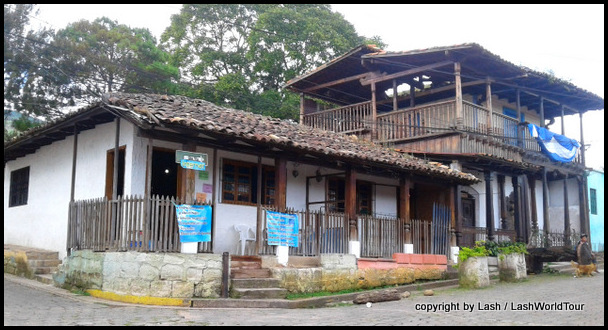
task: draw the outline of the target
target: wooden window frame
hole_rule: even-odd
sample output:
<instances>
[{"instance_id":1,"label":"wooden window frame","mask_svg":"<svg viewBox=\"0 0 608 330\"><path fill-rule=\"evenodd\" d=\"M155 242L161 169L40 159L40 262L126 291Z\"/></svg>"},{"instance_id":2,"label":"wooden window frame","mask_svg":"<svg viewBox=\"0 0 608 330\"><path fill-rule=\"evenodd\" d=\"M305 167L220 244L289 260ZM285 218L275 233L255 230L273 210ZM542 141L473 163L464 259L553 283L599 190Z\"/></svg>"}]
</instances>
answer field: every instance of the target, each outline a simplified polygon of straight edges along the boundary
<instances>
[{"instance_id":1,"label":"wooden window frame","mask_svg":"<svg viewBox=\"0 0 608 330\"><path fill-rule=\"evenodd\" d=\"M9 207L14 207L18 206L27 205L28 201L29 188L30 168L31 167L27 166L13 171L11 171L10 180Z\"/></svg>"},{"instance_id":2,"label":"wooden window frame","mask_svg":"<svg viewBox=\"0 0 608 330\"><path fill-rule=\"evenodd\" d=\"M222 203L246 205L257 205L259 196L257 196L258 185L257 174L257 164L255 163L240 161L229 159L223 159L221 169L222 182L221 185L221 197ZM276 193L275 170L274 166L262 165L262 205L274 205L275 200L274 195ZM239 196L244 196L243 192L239 193L239 186L244 186L249 185L246 200L239 200ZM225 165L230 165L234 166L234 172L226 172ZM233 181L227 181L226 176L230 174L234 175ZM250 182L239 182L242 177L248 177ZM247 168L250 174L244 173L238 170L243 168ZM226 189L228 184L233 184L232 190ZM232 194L232 199L226 198L226 194Z\"/></svg>"},{"instance_id":3,"label":"wooden window frame","mask_svg":"<svg viewBox=\"0 0 608 330\"><path fill-rule=\"evenodd\" d=\"M590 188L590 194L589 198L590 202L590 212L592 215L596 215L598 214L597 205L597 190L593 188Z\"/></svg>"},{"instance_id":4,"label":"wooden window frame","mask_svg":"<svg viewBox=\"0 0 608 330\"><path fill-rule=\"evenodd\" d=\"M111 200L113 196L113 180L114 158L114 148L107 150L106 161L106 174L105 195L108 200ZM119 153L119 158L121 154L124 154L122 167L121 169L120 157L119 160L119 169L118 167L119 174L119 178L117 183L120 188L122 185L122 194L119 192L116 196L120 196L124 195L124 185L126 170L126 144L118 148ZM122 183L121 180L121 172L122 174Z\"/></svg>"}]
</instances>

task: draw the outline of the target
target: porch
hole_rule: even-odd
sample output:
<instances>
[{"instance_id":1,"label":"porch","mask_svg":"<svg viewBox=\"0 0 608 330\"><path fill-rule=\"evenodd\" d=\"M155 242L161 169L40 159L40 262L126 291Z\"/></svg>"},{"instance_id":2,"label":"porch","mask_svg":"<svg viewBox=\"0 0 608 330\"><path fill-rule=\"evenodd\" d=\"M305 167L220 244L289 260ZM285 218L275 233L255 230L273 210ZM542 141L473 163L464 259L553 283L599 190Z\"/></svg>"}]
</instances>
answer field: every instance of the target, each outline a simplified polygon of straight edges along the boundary
<instances>
[{"instance_id":1,"label":"porch","mask_svg":"<svg viewBox=\"0 0 608 330\"><path fill-rule=\"evenodd\" d=\"M76 201L70 203L67 251L90 250L97 252L123 252L127 251L148 252L181 252L181 247L175 209L182 201L173 197L153 196L149 198L137 196L126 196L111 200L104 198ZM400 218L365 215L358 216L356 222L361 257L370 258L392 258L394 253L404 253L404 244L411 244L414 254L441 254L449 257L449 248L454 234L450 222L450 209L436 204L432 213L432 219L413 219L406 221ZM318 256L322 254L348 254L349 228L350 223L345 213L335 212L286 210L291 214L296 214L298 218L298 246L289 248L289 256ZM257 223L261 224L261 238L248 243L247 254L260 255L276 255L276 245L269 245L265 212L277 209L265 206L259 208ZM197 253L213 253L213 240L217 239L212 224L212 242L198 242Z\"/></svg>"}]
</instances>

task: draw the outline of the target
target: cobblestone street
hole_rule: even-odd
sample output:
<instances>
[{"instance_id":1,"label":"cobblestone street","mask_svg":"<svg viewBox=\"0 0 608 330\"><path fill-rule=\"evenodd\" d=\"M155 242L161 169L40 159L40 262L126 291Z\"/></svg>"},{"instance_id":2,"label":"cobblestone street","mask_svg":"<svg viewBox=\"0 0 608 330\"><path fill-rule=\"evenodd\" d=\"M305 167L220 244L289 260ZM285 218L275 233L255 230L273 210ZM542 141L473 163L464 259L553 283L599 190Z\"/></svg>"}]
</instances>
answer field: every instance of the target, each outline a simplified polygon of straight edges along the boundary
<instances>
[{"instance_id":1,"label":"cobblestone street","mask_svg":"<svg viewBox=\"0 0 608 330\"><path fill-rule=\"evenodd\" d=\"M112 302L87 296L76 295L64 290L37 282L5 274L4 285L4 325L15 326L94 325L98 326L111 325L160 325L164 326L177 325L245 326L266 325L277 326L358 325L423 325L450 326L473 325L485 326L504 325L561 325L565 326L604 325L604 272L590 278L577 278L564 274L530 275L526 281L519 283L496 283L487 288L475 290L452 289L435 289L435 296L423 296L421 292L413 292L411 297L397 301L376 303L371 306L346 304L334 307L307 309L262 309L254 308L230 309L226 308L202 309L179 307L145 306Z\"/></svg>"}]
</instances>

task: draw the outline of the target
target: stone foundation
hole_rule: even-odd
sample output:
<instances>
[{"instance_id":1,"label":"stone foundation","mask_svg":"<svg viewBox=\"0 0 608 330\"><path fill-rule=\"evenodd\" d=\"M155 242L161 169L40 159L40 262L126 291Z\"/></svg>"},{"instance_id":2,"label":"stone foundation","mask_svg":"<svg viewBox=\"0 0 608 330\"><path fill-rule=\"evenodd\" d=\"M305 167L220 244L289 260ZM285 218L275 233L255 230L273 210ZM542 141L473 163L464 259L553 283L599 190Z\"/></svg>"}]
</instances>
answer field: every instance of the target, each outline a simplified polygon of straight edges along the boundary
<instances>
[{"instance_id":1,"label":"stone foundation","mask_svg":"<svg viewBox=\"0 0 608 330\"><path fill-rule=\"evenodd\" d=\"M128 296L164 297L169 298L190 298L194 297L209 298L216 298L220 296L222 271L222 256L213 254L146 253L130 252L108 252L98 253L84 250L75 252L64 260L62 265L54 276L55 283L62 287L74 287L97 290Z\"/></svg>"}]
</instances>

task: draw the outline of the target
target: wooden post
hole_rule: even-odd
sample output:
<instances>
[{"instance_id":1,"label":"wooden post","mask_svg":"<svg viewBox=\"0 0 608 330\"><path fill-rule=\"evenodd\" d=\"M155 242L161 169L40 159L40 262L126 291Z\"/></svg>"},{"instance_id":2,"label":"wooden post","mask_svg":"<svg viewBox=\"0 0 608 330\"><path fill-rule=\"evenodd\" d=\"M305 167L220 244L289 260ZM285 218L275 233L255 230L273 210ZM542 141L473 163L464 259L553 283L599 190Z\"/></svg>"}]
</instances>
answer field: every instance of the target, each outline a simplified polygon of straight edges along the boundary
<instances>
[{"instance_id":1,"label":"wooden post","mask_svg":"<svg viewBox=\"0 0 608 330\"><path fill-rule=\"evenodd\" d=\"M517 145L518 147L523 148L523 139L521 126L519 125L521 122L521 107L520 96L521 92L519 88L516 91L516 98L517 118L516 120L517 124L516 129Z\"/></svg>"},{"instance_id":2,"label":"wooden post","mask_svg":"<svg viewBox=\"0 0 608 330\"><path fill-rule=\"evenodd\" d=\"M228 252L223 252L222 257L222 272L221 293L221 298L228 298L229 292L230 261L230 257Z\"/></svg>"},{"instance_id":3,"label":"wooden post","mask_svg":"<svg viewBox=\"0 0 608 330\"><path fill-rule=\"evenodd\" d=\"M392 80L393 86L393 111L397 111L398 109L398 102L397 97L398 99L398 93L396 79L394 79Z\"/></svg>"},{"instance_id":4,"label":"wooden post","mask_svg":"<svg viewBox=\"0 0 608 330\"><path fill-rule=\"evenodd\" d=\"M519 189L520 188L519 183L519 177L515 175L512 177L514 208L514 223L516 234L516 242L522 242L523 240L522 235L520 207L521 205Z\"/></svg>"},{"instance_id":5,"label":"wooden post","mask_svg":"<svg viewBox=\"0 0 608 330\"><path fill-rule=\"evenodd\" d=\"M550 222L549 217L549 196L547 176L547 168L543 167L542 179L543 191L543 230L545 239L543 241L543 247L548 247L548 242L546 238L548 237L549 231Z\"/></svg>"},{"instance_id":6,"label":"wooden post","mask_svg":"<svg viewBox=\"0 0 608 330\"><path fill-rule=\"evenodd\" d=\"M375 141L377 137L377 111L376 90L376 84L372 82L371 86L372 100L372 128L371 141Z\"/></svg>"},{"instance_id":7,"label":"wooden post","mask_svg":"<svg viewBox=\"0 0 608 330\"><path fill-rule=\"evenodd\" d=\"M410 107L414 107L415 105L415 87L412 83L412 85L410 85Z\"/></svg>"},{"instance_id":8,"label":"wooden post","mask_svg":"<svg viewBox=\"0 0 608 330\"><path fill-rule=\"evenodd\" d=\"M493 114L492 101L491 88L491 84L489 78L487 78L486 87L486 108L488 109L487 130L487 134L491 136L494 132L493 127ZM504 176L503 178L503 183L504 181ZM502 202L501 200L501 204L502 206Z\"/></svg>"},{"instance_id":9,"label":"wooden post","mask_svg":"<svg viewBox=\"0 0 608 330\"><path fill-rule=\"evenodd\" d=\"M539 229L538 225L537 206L536 196L535 185L536 181L533 175L528 175L528 180L530 188L531 208L531 219L532 231L535 235L538 233Z\"/></svg>"},{"instance_id":10,"label":"wooden post","mask_svg":"<svg viewBox=\"0 0 608 330\"><path fill-rule=\"evenodd\" d=\"M497 175L497 180L499 192L500 215L501 225L501 229L507 229L506 221L507 221L506 201L505 194L504 186L505 184L505 176L503 175Z\"/></svg>"},{"instance_id":11,"label":"wooden post","mask_svg":"<svg viewBox=\"0 0 608 330\"><path fill-rule=\"evenodd\" d=\"M356 172L352 169L348 168L346 172L345 185L345 215L348 220L349 228L349 241L358 241L357 227L356 192Z\"/></svg>"},{"instance_id":12,"label":"wooden post","mask_svg":"<svg viewBox=\"0 0 608 330\"><path fill-rule=\"evenodd\" d=\"M568 174L566 173L563 186L564 188L564 237L566 246L571 246L572 243L570 239L571 227L569 213L568 187Z\"/></svg>"},{"instance_id":13,"label":"wooden post","mask_svg":"<svg viewBox=\"0 0 608 330\"><path fill-rule=\"evenodd\" d=\"M410 186L410 180L408 177L400 178L399 191L399 195L400 199L399 204L399 218L403 220L404 236L404 244L412 244L411 229L410 201L410 192L409 194Z\"/></svg>"},{"instance_id":14,"label":"wooden post","mask_svg":"<svg viewBox=\"0 0 608 330\"><path fill-rule=\"evenodd\" d=\"M540 115L540 127L546 128L545 122L544 111L544 97L541 96L540 99L540 111L539 109Z\"/></svg>"},{"instance_id":15,"label":"wooden post","mask_svg":"<svg viewBox=\"0 0 608 330\"><path fill-rule=\"evenodd\" d=\"M459 62L455 62L454 65L455 85L456 119L456 124L458 129L462 128L464 118L463 117L462 91L461 74L461 66Z\"/></svg>"},{"instance_id":16,"label":"wooden post","mask_svg":"<svg viewBox=\"0 0 608 330\"><path fill-rule=\"evenodd\" d=\"M70 199L70 206L68 212L68 218L67 239L67 243L66 250L69 257L71 254L71 243L72 235L70 234L71 230L72 211L71 202L74 202L75 198L75 180L77 159L78 139L78 131L77 124L75 124L73 132L74 132L73 152L71 180Z\"/></svg>"},{"instance_id":17,"label":"wooden post","mask_svg":"<svg viewBox=\"0 0 608 330\"><path fill-rule=\"evenodd\" d=\"M462 225L463 221L462 212L462 195L461 191L462 187L461 185L457 185L455 191L455 198L456 220L455 227L456 242L456 246L460 246L461 242L462 234Z\"/></svg>"},{"instance_id":18,"label":"wooden post","mask_svg":"<svg viewBox=\"0 0 608 330\"><path fill-rule=\"evenodd\" d=\"M304 93L300 93L300 107L299 118L299 122L300 124L304 124L304 117L305 113L304 104L305 102Z\"/></svg>"},{"instance_id":19,"label":"wooden post","mask_svg":"<svg viewBox=\"0 0 608 330\"><path fill-rule=\"evenodd\" d=\"M283 157L276 157L275 160L275 205L279 210L279 212L284 212L286 207L286 192L287 170L287 160Z\"/></svg>"},{"instance_id":20,"label":"wooden post","mask_svg":"<svg viewBox=\"0 0 608 330\"><path fill-rule=\"evenodd\" d=\"M493 206L493 196L491 182L491 173L488 169L484 173L485 182L486 198L486 222L488 234L488 240L493 242L494 238L494 234L495 230L494 231Z\"/></svg>"}]
</instances>

